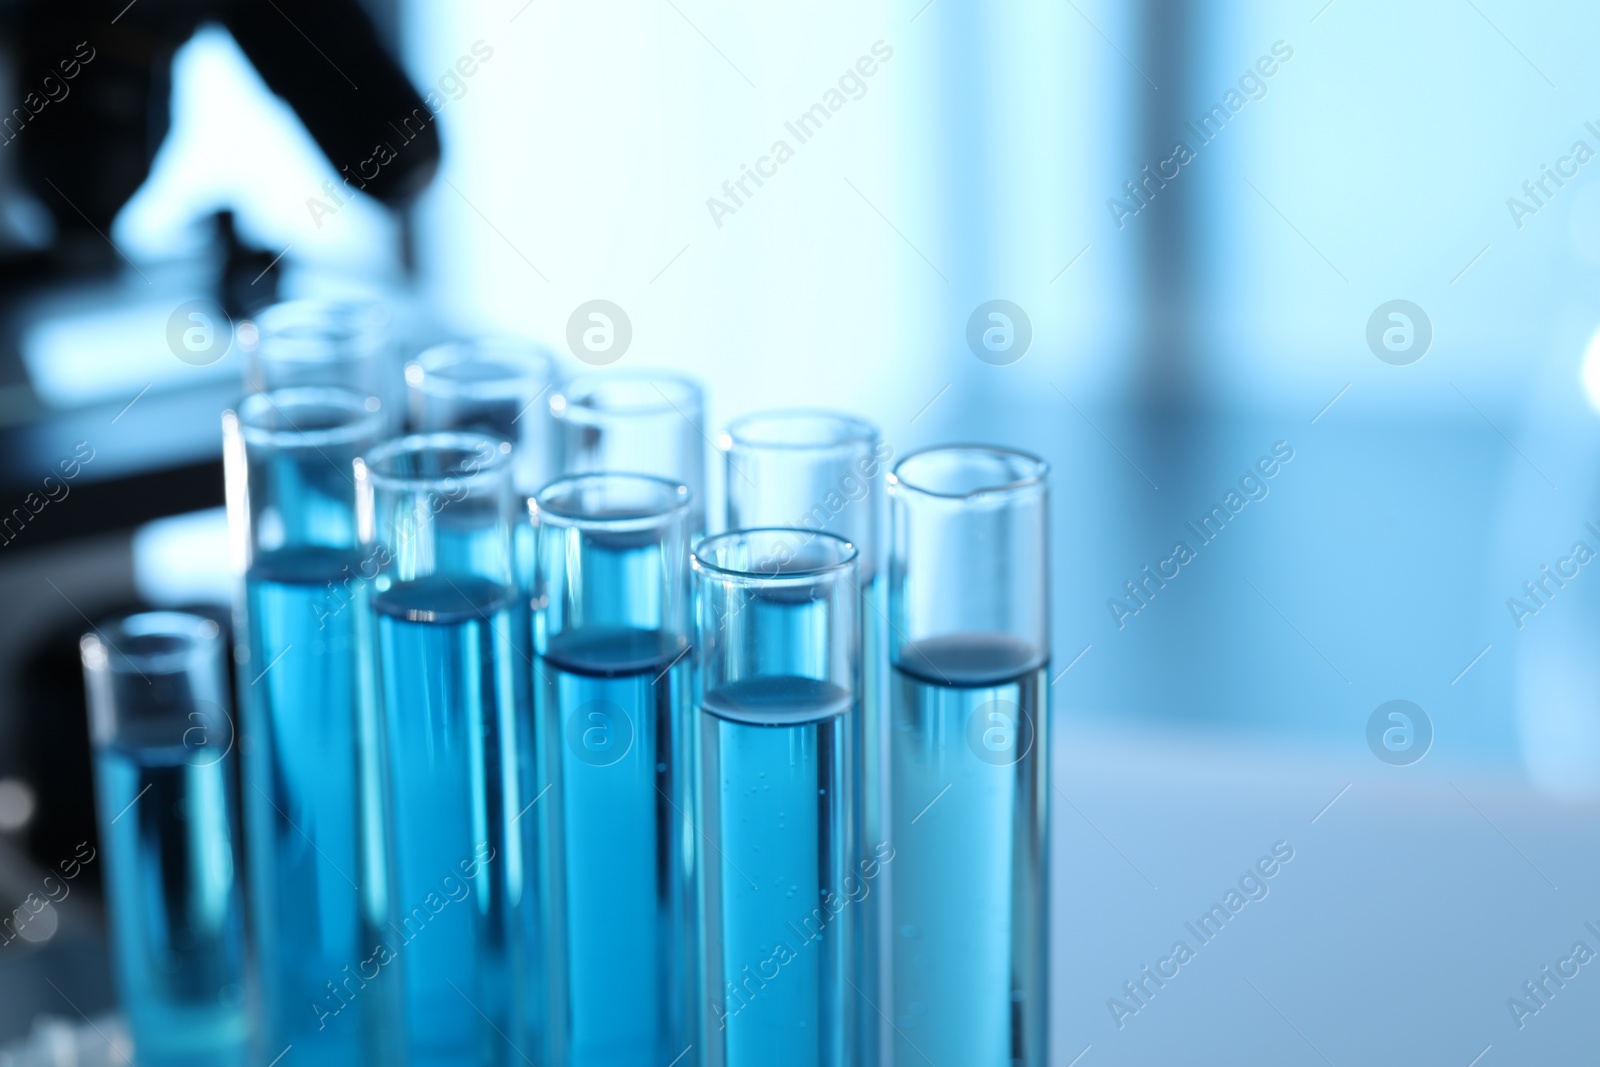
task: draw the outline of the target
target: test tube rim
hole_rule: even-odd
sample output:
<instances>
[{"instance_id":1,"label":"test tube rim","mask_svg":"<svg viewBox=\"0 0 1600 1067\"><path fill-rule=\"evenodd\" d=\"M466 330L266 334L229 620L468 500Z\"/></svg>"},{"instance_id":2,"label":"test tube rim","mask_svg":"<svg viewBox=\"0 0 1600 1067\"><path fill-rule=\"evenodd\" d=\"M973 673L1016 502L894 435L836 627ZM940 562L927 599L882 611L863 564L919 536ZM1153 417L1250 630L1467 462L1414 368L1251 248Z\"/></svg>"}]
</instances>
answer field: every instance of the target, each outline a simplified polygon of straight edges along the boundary
<instances>
[{"instance_id":1,"label":"test tube rim","mask_svg":"<svg viewBox=\"0 0 1600 1067\"><path fill-rule=\"evenodd\" d=\"M693 415L704 421L705 391L701 382L694 377L669 370L652 368L634 368L608 372L590 372L574 376L553 393L550 402L551 413L556 418L582 425L591 425L617 415L644 416L672 413L684 417L698 427L698 422L682 409L682 403L693 404ZM598 406L575 402L578 398L591 399L603 388L624 383L636 384L642 382L660 386L669 384L677 392L674 397L666 396L663 389L658 402L636 405L610 405Z\"/></svg>"},{"instance_id":2,"label":"test tube rim","mask_svg":"<svg viewBox=\"0 0 1600 1067\"><path fill-rule=\"evenodd\" d=\"M380 350L387 341L387 328L391 317L387 306L381 301L355 298L333 299L310 297L277 302L264 307L250 317L257 333L254 342L248 346L248 354L258 361L311 364L335 361L346 357L348 351L341 347L356 341L355 353L366 358ZM330 331L322 336L290 336L284 331L307 324L307 320L294 316L311 310L331 319L337 314L351 314L351 319L338 320L342 323L352 321L355 315L367 316L370 321L337 334Z\"/></svg>"},{"instance_id":3,"label":"test tube rim","mask_svg":"<svg viewBox=\"0 0 1600 1067\"><path fill-rule=\"evenodd\" d=\"M530 517L536 525L551 525L574 529L613 532L632 531L666 525L671 519L688 516L694 500L692 491L680 481L643 473L608 471L564 475L548 483L528 500ZM573 488L586 483L618 483L622 481L656 488L672 494L660 507L602 516L554 506L548 498L558 490Z\"/></svg>"},{"instance_id":4,"label":"test tube rim","mask_svg":"<svg viewBox=\"0 0 1600 1067\"><path fill-rule=\"evenodd\" d=\"M899 489L930 498L953 501L975 501L990 497L1016 495L1033 488L1041 488L1047 484L1050 467L1047 461L1030 453L1002 446L978 444L944 444L918 450L903 457L888 475L887 483L891 493ZM907 467L932 457L943 456L953 457L962 454L982 457L1007 463L1020 463L1030 468L1024 475L962 491L941 491L907 477Z\"/></svg>"},{"instance_id":5,"label":"test tube rim","mask_svg":"<svg viewBox=\"0 0 1600 1067\"><path fill-rule=\"evenodd\" d=\"M734 529L703 537L695 545L690 554L691 568L695 573L711 575L718 580L754 585L795 581L800 582L812 581L850 570L858 564L860 552L854 542L832 533L798 527L763 526ZM753 570L742 568L726 567L708 560L704 554L707 548L739 539L745 539L754 534L797 534L803 543L836 543L840 556L824 566L788 571Z\"/></svg>"},{"instance_id":6,"label":"test tube rim","mask_svg":"<svg viewBox=\"0 0 1600 1067\"><path fill-rule=\"evenodd\" d=\"M440 343L426 348L405 365L405 379L409 386L431 396L450 399L513 399L523 394L522 383L530 377L543 382L546 389L556 386L560 377L555 359L545 347L530 339L504 335L486 335ZM509 369L513 362L520 362L523 373L464 381L443 376L440 372L444 367L469 362L492 354Z\"/></svg>"},{"instance_id":7,"label":"test tube rim","mask_svg":"<svg viewBox=\"0 0 1600 1067\"><path fill-rule=\"evenodd\" d=\"M872 445L882 440L881 430L871 421L849 413L827 408L799 406L755 411L738 417L729 424L719 445L725 453L740 449L794 452L824 452L847 451L854 445ZM748 432L755 424L801 419L830 424L843 431L825 439L799 442L752 439Z\"/></svg>"},{"instance_id":8,"label":"test tube rim","mask_svg":"<svg viewBox=\"0 0 1600 1067\"><path fill-rule=\"evenodd\" d=\"M381 403L376 396L363 396L358 392L333 386L298 386L247 395L234 409L224 412L224 423L237 428L247 445L259 446L266 445L281 449L314 449L353 444L380 436L383 426ZM282 409L313 405L341 410L353 417L337 425L308 430L298 429ZM289 421L290 429L267 428L259 423L258 417L271 414Z\"/></svg>"},{"instance_id":9,"label":"test tube rim","mask_svg":"<svg viewBox=\"0 0 1600 1067\"><path fill-rule=\"evenodd\" d=\"M364 480L375 490L388 493L411 494L437 492L464 486L470 487L491 483L507 476L511 469L513 451L510 443L493 435L467 431L440 431L402 435L383 441L355 461L358 483ZM487 445L488 456L478 470L468 473L431 475L403 475L386 472L380 465L404 453L414 453L432 449L472 452Z\"/></svg>"},{"instance_id":10,"label":"test tube rim","mask_svg":"<svg viewBox=\"0 0 1600 1067\"><path fill-rule=\"evenodd\" d=\"M137 612L105 620L80 637L79 645L82 664L86 670L122 674L171 674L181 672L196 661L216 652L222 639L221 628L214 619L188 612L160 610ZM178 647L153 652L124 650L122 646L133 639L158 636L174 638ZM137 633L129 624L147 623L150 628Z\"/></svg>"}]
</instances>

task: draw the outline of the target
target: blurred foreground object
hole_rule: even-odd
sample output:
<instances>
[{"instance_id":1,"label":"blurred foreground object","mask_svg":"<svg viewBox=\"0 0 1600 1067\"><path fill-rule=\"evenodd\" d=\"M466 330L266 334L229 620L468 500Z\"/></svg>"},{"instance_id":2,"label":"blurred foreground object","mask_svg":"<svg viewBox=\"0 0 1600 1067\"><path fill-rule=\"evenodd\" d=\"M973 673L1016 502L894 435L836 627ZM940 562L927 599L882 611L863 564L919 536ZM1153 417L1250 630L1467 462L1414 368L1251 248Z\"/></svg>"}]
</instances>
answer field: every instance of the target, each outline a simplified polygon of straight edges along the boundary
<instances>
[{"instance_id":1,"label":"blurred foreground object","mask_svg":"<svg viewBox=\"0 0 1600 1067\"><path fill-rule=\"evenodd\" d=\"M233 740L220 627L210 619L176 612L140 613L96 628L82 638L81 649L89 706L101 838L108 867L107 890L118 992L137 1046L138 1061L147 1067L219 1067L242 1062L248 1038L243 985L244 952L242 903L235 871L237 827L232 796Z\"/></svg>"},{"instance_id":2,"label":"blurred foreground object","mask_svg":"<svg viewBox=\"0 0 1600 1067\"><path fill-rule=\"evenodd\" d=\"M81 1022L41 1015L35 1021L28 1037L0 1050L0 1067L115 1067L131 1062L132 1045L121 1016L110 1016Z\"/></svg>"}]
</instances>

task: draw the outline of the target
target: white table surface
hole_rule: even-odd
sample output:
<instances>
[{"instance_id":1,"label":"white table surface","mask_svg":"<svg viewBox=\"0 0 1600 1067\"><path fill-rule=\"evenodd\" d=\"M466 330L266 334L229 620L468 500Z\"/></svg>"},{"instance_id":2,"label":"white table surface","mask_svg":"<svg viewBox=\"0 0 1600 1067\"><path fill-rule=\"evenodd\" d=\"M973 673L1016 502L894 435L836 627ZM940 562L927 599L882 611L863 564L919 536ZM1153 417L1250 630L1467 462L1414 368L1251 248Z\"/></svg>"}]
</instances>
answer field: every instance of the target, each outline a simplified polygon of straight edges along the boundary
<instances>
[{"instance_id":1,"label":"white table surface","mask_svg":"<svg viewBox=\"0 0 1600 1067\"><path fill-rule=\"evenodd\" d=\"M1409 767L1386 766L1354 739L1350 744L1257 745L1245 736L1075 731L1069 717L1056 732L1053 807L1053 1065L1217 1064L1452 1065L1600 1063L1600 955L1519 1026L1506 1002L1583 942L1600 954L1600 898L1600 806L1541 795L1511 767L1473 766L1429 757ZM1291 844L1295 856L1268 881L1268 896L1247 904L1203 947L1187 929L1279 840ZM1120 1029L1106 1003L1182 939L1197 951Z\"/></svg>"}]
</instances>

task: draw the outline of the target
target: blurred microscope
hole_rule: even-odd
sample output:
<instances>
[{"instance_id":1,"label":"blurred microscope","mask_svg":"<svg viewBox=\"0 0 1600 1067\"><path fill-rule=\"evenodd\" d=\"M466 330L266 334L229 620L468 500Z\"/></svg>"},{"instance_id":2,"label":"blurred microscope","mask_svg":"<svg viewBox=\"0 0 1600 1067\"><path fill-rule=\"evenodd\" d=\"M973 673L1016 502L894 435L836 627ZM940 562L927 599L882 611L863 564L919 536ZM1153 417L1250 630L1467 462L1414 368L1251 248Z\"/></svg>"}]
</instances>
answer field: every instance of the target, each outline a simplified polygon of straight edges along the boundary
<instances>
[{"instance_id":1,"label":"blurred microscope","mask_svg":"<svg viewBox=\"0 0 1600 1067\"><path fill-rule=\"evenodd\" d=\"M58 898L46 895L44 877L93 835L86 732L75 640L91 621L150 599L135 573L141 530L222 505L219 412L238 398L237 374L191 372L233 343L229 325L277 298L295 255L244 239L233 204L179 205L190 241L171 256L130 255L112 241L118 215L148 180L173 124L174 57L199 32L226 32L268 91L288 107L335 172L359 165L404 124L406 150L360 181L360 191L393 212L401 235L395 273L408 273L406 205L432 178L441 154L436 126L406 120L428 112L396 60L397 0L89 0L0 0L0 604L0 817L0 1048L18 1040L40 1016L93 1015L110 1004L109 976L95 925L98 865L90 862ZM193 567L178 540L164 549L183 602L182 575Z\"/></svg>"}]
</instances>

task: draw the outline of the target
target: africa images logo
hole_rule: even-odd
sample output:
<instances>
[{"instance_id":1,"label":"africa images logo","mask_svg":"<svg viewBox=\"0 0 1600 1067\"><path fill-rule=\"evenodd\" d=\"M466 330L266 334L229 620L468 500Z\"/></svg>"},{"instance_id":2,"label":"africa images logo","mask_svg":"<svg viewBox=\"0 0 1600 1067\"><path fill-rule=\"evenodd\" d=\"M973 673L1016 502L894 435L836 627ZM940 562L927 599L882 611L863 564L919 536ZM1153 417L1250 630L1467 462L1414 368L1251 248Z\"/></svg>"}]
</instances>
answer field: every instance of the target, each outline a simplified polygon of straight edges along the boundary
<instances>
[{"instance_id":1,"label":"africa images logo","mask_svg":"<svg viewBox=\"0 0 1600 1067\"><path fill-rule=\"evenodd\" d=\"M1029 349L1033 336L1031 320L1020 306L1009 300L995 299L979 304L969 316L965 334L968 346L977 358L986 363L997 366L1006 366L1019 361Z\"/></svg>"},{"instance_id":2,"label":"africa images logo","mask_svg":"<svg viewBox=\"0 0 1600 1067\"><path fill-rule=\"evenodd\" d=\"M1420 306L1410 300L1394 299L1379 305L1369 317L1366 329L1366 338L1369 348L1380 360L1395 366L1405 366L1418 362L1429 350L1434 335L1430 318Z\"/></svg>"}]
</instances>

